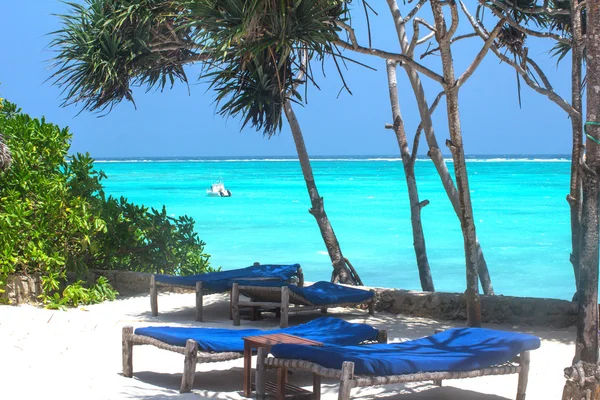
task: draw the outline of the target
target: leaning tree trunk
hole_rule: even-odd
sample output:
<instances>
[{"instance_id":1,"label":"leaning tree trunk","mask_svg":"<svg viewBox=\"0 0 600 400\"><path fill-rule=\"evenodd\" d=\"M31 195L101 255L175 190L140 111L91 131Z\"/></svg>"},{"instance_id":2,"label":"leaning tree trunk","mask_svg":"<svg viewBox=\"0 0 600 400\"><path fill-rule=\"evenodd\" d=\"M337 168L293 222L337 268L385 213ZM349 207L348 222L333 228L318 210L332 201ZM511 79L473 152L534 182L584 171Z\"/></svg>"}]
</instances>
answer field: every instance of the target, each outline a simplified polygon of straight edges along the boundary
<instances>
[{"instance_id":1,"label":"leaning tree trunk","mask_svg":"<svg viewBox=\"0 0 600 400\"><path fill-rule=\"evenodd\" d=\"M574 272L576 288L574 299L576 299L579 288L579 277L580 251L582 230L581 221L581 181L580 166L582 151L582 68L583 48L581 25L581 12L578 11L579 0L572 0L571 5L572 37L571 53L572 55L572 107L580 114L576 115L571 115L572 133L572 153L570 185L570 192L567 198L570 208L571 230L572 250L570 260L572 264Z\"/></svg>"},{"instance_id":2,"label":"leaning tree trunk","mask_svg":"<svg viewBox=\"0 0 600 400\"><path fill-rule=\"evenodd\" d=\"M403 66L410 82L417 102L423 128L429 148L428 154L431 159L442 182L442 184L458 218L461 219L461 210L458 192L452 178L439 147L435 134L428 104L421 82L418 72L413 68L405 64ZM387 0L395 25L400 46L403 54L412 57L410 49L410 45L406 34L405 25L396 0ZM482 250L478 240L476 239L478 262L478 274L484 294L493 296L494 292L486 261Z\"/></svg>"},{"instance_id":3,"label":"leaning tree trunk","mask_svg":"<svg viewBox=\"0 0 600 400\"><path fill-rule=\"evenodd\" d=\"M580 256L577 337L574 365L564 370L567 380L563 394L564 400L600 399L600 383L598 379L600 375L598 345L598 278L599 256L599 222L598 218L600 170L600 0L588 0L586 9L587 13L587 87L586 158L582 165L582 236Z\"/></svg>"},{"instance_id":4,"label":"leaning tree trunk","mask_svg":"<svg viewBox=\"0 0 600 400\"><path fill-rule=\"evenodd\" d=\"M336 236L324 208L323 199L318 193L303 136L299 123L294 112L290 101L284 102L284 111L291 129L302 171L309 195L311 203L311 209L308 211L315 217L333 266L334 272L332 281L355 285L359 284L357 277L353 275L347 265Z\"/></svg>"},{"instance_id":5,"label":"leaning tree trunk","mask_svg":"<svg viewBox=\"0 0 600 400\"><path fill-rule=\"evenodd\" d=\"M420 203L414 170L415 162L412 158L411 153L409 149L403 120L401 115L397 89L396 62L390 60L386 61L389 90L393 121L393 127L400 149L409 196L409 202L411 213L411 220L413 236L413 241L421 285L423 291L435 291L427 255L423 230L421 219L421 209L429 203L426 199Z\"/></svg>"},{"instance_id":6,"label":"leaning tree trunk","mask_svg":"<svg viewBox=\"0 0 600 400\"><path fill-rule=\"evenodd\" d=\"M460 207L460 218L464 241L467 285L466 293L467 307L467 322L469 326L481 327L481 316L478 281L478 256L476 235L463 144L459 113L458 95L451 48L451 40L452 32L447 30L442 5L439 0L430 0L436 28L435 36L439 45L442 62L446 98L448 122L450 138L448 144L452 154ZM453 26L458 23L457 19L453 21Z\"/></svg>"},{"instance_id":7,"label":"leaning tree trunk","mask_svg":"<svg viewBox=\"0 0 600 400\"><path fill-rule=\"evenodd\" d=\"M0 171L8 170L9 169L12 162L12 159L10 151L8 147L5 143L5 141L3 136L0 132ZM0 110L1 108L1 103L0 105Z\"/></svg>"}]
</instances>

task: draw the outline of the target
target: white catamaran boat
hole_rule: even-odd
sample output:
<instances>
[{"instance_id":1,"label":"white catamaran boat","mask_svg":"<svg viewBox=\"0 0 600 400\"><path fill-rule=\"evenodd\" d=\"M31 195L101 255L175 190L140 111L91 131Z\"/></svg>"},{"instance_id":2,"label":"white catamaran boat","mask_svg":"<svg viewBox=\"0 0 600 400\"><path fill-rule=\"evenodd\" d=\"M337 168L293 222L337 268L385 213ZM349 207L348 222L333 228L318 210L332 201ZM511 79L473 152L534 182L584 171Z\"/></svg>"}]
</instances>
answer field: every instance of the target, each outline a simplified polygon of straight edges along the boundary
<instances>
[{"instance_id":1,"label":"white catamaran boat","mask_svg":"<svg viewBox=\"0 0 600 400\"><path fill-rule=\"evenodd\" d=\"M231 191L225 188L223 182L218 181L218 182L213 183L210 188L207 188L206 191L208 196L217 197L231 197Z\"/></svg>"}]
</instances>

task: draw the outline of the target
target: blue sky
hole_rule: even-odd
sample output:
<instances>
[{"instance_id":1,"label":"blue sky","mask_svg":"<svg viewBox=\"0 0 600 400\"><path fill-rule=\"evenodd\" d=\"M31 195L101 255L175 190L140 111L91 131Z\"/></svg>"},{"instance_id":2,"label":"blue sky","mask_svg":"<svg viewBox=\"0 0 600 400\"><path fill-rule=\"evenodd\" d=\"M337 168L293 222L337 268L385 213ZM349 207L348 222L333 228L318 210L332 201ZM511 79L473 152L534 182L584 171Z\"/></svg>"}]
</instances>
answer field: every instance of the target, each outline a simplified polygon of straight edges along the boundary
<instances>
[{"instance_id":1,"label":"blue sky","mask_svg":"<svg viewBox=\"0 0 600 400\"><path fill-rule=\"evenodd\" d=\"M34 116L45 116L48 120L61 126L69 126L73 136L72 152L88 152L97 157L264 156L295 155L293 140L286 125L279 135L268 140L252 129L240 130L239 120L223 118L215 114L214 98L205 85L196 82L198 67L189 68L190 87L180 84L170 91L146 93L142 88L135 91L137 111L131 103L123 102L107 116L100 118L96 114L85 112L78 115L79 107L61 108L60 90L45 80L52 74L49 61L53 53L47 48L50 38L47 34L59 28L59 19L51 14L64 12L66 5L56 0L33 1L15 1L1 0L0 5L0 96L18 104L24 111ZM461 117L466 154L569 154L571 140L570 123L565 113L547 99L535 93L523 83L522 110L518 107L515 73L509 66L501 65L491 52L479 69L460 92ZM352 65L344 75L354 95L345 92L337 96L342 85L331 64L325 68L326 78L317 75L321 90L309 89L307 106L297 110L309 153L313 155L398 155L399 151L392 131L382 129L391 119L384 60L347 53L344 54L378 69L374 71ZM547 54L551 43L530 43L530 55L539 60L559 93L569 99L570 68L568 59L559 66ZM397 53L398 45L386 2L375 2L379 16L372 16L373 32L373 46ZM402 113L410 137L420 121L412 92L403 71L398 69ZM479 38L455 46L454 53L457 75L464 70L481 46ZM439 143L444 143L448 136L444 102L433 117ZM360 43L366 45L363 15L356 11L353 23L357 29ZM430 103L442 88L425 77L423 81ZM424 60L430 68L440 71L440 57L432 56ZM421 16L430 19L425 6ZM467 28L465 18L461 14L463 30ZM427 150L422 146L419 154L424 154Z\"/></svg>"}]
</instances>

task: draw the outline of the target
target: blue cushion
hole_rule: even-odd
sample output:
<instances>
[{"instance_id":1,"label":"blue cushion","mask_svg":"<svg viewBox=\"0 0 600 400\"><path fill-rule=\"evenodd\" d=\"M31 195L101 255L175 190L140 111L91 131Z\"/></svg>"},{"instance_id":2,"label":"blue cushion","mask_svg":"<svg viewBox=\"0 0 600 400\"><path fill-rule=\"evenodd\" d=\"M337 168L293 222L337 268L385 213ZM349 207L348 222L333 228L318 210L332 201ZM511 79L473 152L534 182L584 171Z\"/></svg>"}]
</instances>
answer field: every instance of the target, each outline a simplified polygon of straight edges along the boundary
<instances>
[{"instance_id":1,"label":"blue cushion","mask_svg":"<svg viewBox=\"0 0 600 400\"><path fill-rule=\"evenodd\" d=\"M361 303L373 298L374 292L362 289L357 289L324 281L320 281L306 287L300 287L293 285L289 285L290 290L306 299L313 304L317 305L340 304L346 303L355 304Z\"/></svg>"},{"instance_id":2,"label":"blue cushion","mask_svg":"<svg viewBox=\"0 0 600 400\"><path fill-rule=\"evenodd\" d=\"M243 337L277 333L285 333L329 344L334 344L342 346L355 345L368 340L376 340L378 330L366 324L353 324L337 318L329 317L322 317L305 324L287 328L271 330L249 329L240 330L228 329L184 327L153 327L137 328L134 334L148 336L169 344L177 346L185 346L187 340L192 339L199 343L200 350L216 352L243 352Z\"/></svg>"},{"instance_id":3,"label":"blue cushion","mask_svg":"<svg viewBox=\"0 0 600 400\"><path fill-rule=\"evenodd\" d=\"M197 281L203 282L203 288L215 292L225 292L229 290L232 281L239 279L257 279L262 278L282 282L288 281L293 277L297 275L300 264L294 264L292 265L263 265L251 266L246 268L187 276L162 275L160 274L155 275L156 281L171 284L190 286L194 287Z\"/></svg>"},{"instance_id":4,"label":"blue cushion","mask_svg":"<svg viewBox=\"0 0 600 400\"><path fill-rule=\"evenodd\" d=\"M523 351L537 349L540 345L539 338L526 334L479 328L457 328L424 338L400 343L367 345L363 346L334 346L314 347L284 344L273 346L271 352L276 358L299 359L313 362L328 368L341 369L343 361L351 361L355 363L354 374L380 376L409 374L421 372L456 371L466 371L479 369L507 362Z\"/></svg>"}]
</instances>

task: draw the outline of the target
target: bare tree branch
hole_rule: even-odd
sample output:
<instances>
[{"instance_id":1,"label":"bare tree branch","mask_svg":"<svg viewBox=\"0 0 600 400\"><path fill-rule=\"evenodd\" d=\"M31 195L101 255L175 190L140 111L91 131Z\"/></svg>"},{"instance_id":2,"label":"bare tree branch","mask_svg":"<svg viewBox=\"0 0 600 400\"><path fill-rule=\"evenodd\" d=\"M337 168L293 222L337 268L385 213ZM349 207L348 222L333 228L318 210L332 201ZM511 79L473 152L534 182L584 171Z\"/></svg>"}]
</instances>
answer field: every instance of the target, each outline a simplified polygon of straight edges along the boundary
<instances>
[{"instance_id":1,"label":"bare tree branch","mask_svg":"<svg viewBox=\"0 0 600 400\"><path fill-rule=\"evenodd\" d=\"M443 85L444 81L443 77L432 70L416 62L412 59L402 54L392 53L377 49L367 48L357 45L355 46L340 39L333 42L333 43L348 50L352 50L363 54L376 56L388 60L393 60L409 66Z\"/></svg>"},{"instance_id":2,"label":"bare tree branch","mask_svg":"<svg viewBox=\"0 0 600 400\"><path fill-rule=\"evenodd\" d=\"M459 24L459 17L457 5L455 1L449 1L448 4L450 6L451 12L451 25L449 29L446 34L451 39L454 35L455 34Z\"/></svg>"},{"instance_id":3,"label":"bare tree branch","mask_svg":"<svg viewBox=\"0 0 600 400\"><path fill-rule=\"evenodd\" d=\"M460 35L453 38L452 37L451 44L452 44L460 40L479 36L475 33L467 33L469 34ZM438 51L439 51L439 46L435 48L427 51L420 56L421 59L434 53Z\"/></svg>"},{"instance_id":4,"label":"bare tree branch","mask_svg":"<svg viewBox=\"0 0 600 400\"><path fill-rule=\"evenodd\" d=\"M500 32L503 23L502 19L496 26L487 39L483 47L477 55L469 67L465 71L457 80L456 85L458 87L462 86L472 75L478 67L482 61Z\"/></svg>"},{"instance_id":5,"label":"bare tree branch","mask_svg":"<svg viewBox=\"0 0 600 400\"><path fill-rule=\"evenodd\" d=\"M429 24L424 20L420 18L415 18L413 21L413 36L410 42L408 50L405 54L413 59L415 49L417 45L424 43L431 39L435 34L435 28ZM419 35L420 31L419 25L422 25L428 28L431 32L421 39L419 39Z\"/></svg>"},{"instance_id":6,"label":"bare tree branch","mask_svg":"<svg viewBox=\"0 0 600 400\"><path fill-rule=\"evenodd\" d=\"M412 162L414 163L416 159L417 155L417 151L421 133L423 130L423 124L422 120L419 124L415 134L411 158ZM432 115L439 103L441 99L445 94L445 91L441 91L436 97L433 102L429 110L429 114Z\"/></svg>"},{"instance_id":7,"label":"bare tree branch","mask_svg":"<svg viewBox=\"0 0 600 400\"><path fill-rule=\"evenodd\" d=\"M505 18L507 23L514 28L528 35L543 38L550 38L562 43L569 44L570 42L569 40L559 35L549 32L541 32L529 29L516 22L511 16L511 9L504 5L495 1L494 5L498 8L490 7L486 4L485 0L479 0L479 2L488 8L499 18ZM503 12L502 14L497 8L501 9Z\"/></svg>"},{"instance_id":8,"label":"bare tree branch","mask_svg":"<svg viewBox=\"0 0 600 400\"><path fill-rule=\"evenodd\" d=\"M420 0L415 6L406 16L403 20L403 23L406 23L415 16L420 9L428 0Z\"/></svg>"},{"instance_id":9,"label":"bare tree branch","mask_svg":"<svg viewBox=\"0 0 600 400\"><path fill-rule=\"evenodd\" d=\"M523 8L518 6L515 2L508 0L511 4L511 9L520 12L524 14L528 14L532 15L536 14L557 15L570 15L570 9L557 9L549 7L549 0L545 0L543 6L536 6L529 8ZM501 3L496 0L486 0L494 6L498 6L503 3Z\"/></svg>"},{"instance_id":10,"label":"bare tree branch","mask_svg":"<svg viewBox=\"0 0 600 400\"><path fill-rule=\"evenodd\" d=\"M572 107L569 103L552 90L552 87L542 87L532 79L529 73L517 63L506 56L493 44L490 48L499 59L513 67L515 70L532 89L541 94L546 96L571 116L580 116L579 112ZM462 1L463 0L459 0L462 9L475 31L482 39L487 41L489 36L470 13ZM534 67L536 70L537 63ZM545 76L542 80L546 79Z\"/></svg>"}]
</instances>

